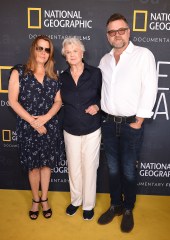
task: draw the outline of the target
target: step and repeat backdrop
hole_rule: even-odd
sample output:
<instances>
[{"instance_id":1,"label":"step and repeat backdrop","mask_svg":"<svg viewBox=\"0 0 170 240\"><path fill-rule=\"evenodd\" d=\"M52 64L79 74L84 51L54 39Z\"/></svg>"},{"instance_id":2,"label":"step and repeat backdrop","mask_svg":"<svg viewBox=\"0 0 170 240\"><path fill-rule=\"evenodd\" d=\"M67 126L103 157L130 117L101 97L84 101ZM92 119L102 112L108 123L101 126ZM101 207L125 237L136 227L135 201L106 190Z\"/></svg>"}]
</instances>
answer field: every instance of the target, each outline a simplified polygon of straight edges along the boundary
<instances>
[{"instance_id":1,"label":"step and repeat backdrop","mask_svg":"<svg viewBox=\"0 0 170 240\"><path fill-rule=\"evenodd\" d=\"M43 34L48 35L54 43L55 51L56 69L59 73L67 67L65 60L61 55L61 45L63 40L69 36L76 36L82 40L86 48L85 57L85 61L91 65L98 66L100 60L103 55L111 49L106 38L106 22L109 16L115 12L119 12L126 16L131 28L131 39L134 44L149 48L155 56L157 67L159 86L157 100L155 105L153 118L145 121L145 133L140 162L138 162L138 194L170 195L170 123L169 119L170 101L170 0L134 0L64 0L60 1L52 0L30 0L26 1L18 0L8 0L1 2L0 9L0 114L0 189L30 189L27 176L19 164L17 148L16 121L16 116L10 107L8 101L8 80L11 67L18 63L25 63L27 60L31 43L36 36ZM50 186L50 190L69 191L67 161L64 156L52 171L52 176ZM101 146L100 166L98 172L97 192L109 192L107 168L106 161L102 145ZM59 117L62 119L62 110Z\"/></svg>"}]
</instances>

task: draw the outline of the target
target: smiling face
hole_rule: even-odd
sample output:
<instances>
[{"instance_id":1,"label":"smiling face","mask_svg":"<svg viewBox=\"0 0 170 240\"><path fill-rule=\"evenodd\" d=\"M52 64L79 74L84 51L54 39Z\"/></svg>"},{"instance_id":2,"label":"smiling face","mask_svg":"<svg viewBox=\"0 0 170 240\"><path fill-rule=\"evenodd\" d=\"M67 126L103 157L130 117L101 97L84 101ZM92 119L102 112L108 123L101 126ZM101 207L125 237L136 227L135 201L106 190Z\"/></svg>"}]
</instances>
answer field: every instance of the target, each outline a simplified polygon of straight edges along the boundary
<instances>
[{"instance_id":1,"label":"smiling face","mask_svg":"<svg viewBox=\"0 0 170 240\"><path fill-rule=\"evenodd\" d=\"M50 50L50 46L49 42L42 39L39 39L37 42L37 43L35 47L35 60L37 63L38 64L43 64L43 65L48 61L50 53L49 52Z\"/></svg>"},{"instance_id":2,"label":"smiling face","mask_svg":"<svg viewBox=\"0 0 170 240\"><path fill-rule=\"evenodd\" d=\"M69 64L70 65L77 65L81 63L82 61L83 55L83 51L80 45L78 44L70 43L72 44L67 43L69 44L65 44L64 48L64 52L66 60Z\"/></svg>"},{"instance_id":3,"label":"smiling face","mask_svg":"<svg viewBox=\"0 0 170 240\"><path fill-rule=\"evenodd\" d=\"M129 42L130 34L130 30L126 22L122 20L117 20L110 22L107 26L107 37L109 42L113 48L117 49L121 49L123 50L128 46ZM116 30L121 30L123 29L124 31L115 32L115 36L111 36L111 32L114 32Z\"/></svg>"}]
</instances>

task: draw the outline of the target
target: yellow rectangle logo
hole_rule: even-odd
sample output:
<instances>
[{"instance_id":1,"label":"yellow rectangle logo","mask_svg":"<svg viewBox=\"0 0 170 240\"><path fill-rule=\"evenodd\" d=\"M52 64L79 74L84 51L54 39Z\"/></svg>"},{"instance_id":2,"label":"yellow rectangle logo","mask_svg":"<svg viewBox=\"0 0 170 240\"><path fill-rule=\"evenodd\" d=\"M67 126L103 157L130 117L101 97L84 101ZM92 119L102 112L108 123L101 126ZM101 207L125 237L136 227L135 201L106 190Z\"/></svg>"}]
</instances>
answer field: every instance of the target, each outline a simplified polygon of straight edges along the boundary
<instances>
[{"instance_id":1,"label":"yellow rectangle logo","mask_svg":"<svg viewBox=\"0 0 170 240\"><path fill-rule=\"evenodd\" d=\"M11 130L2 130L2 140L5 142L10 142L11 140Z\"/></svg>"},{"instance_id":2,"label":"yellow rectangle logo","mask_svg":"<svg viewBox=\"0 0 170 240\"><path fill-rule=\"evenodd\" d=\"M147 23L148 15L148 11L144 10L134 10L133 21L133 31L144 32L148 31L147 30ZM137 15L139 14L144 14L144 19L143 28L138 28L136 27L137 23Z\"/></svg>"},{"instance_id":3,"label":"yellow rectangle logo","mask_svg":"<svg viewBox=\"0 0 170 240\"><path fill-rule=\"evenodd\" d=\"M2 75L2 70L9 70L13 67L11 66L0 66L0 93L8 93L8 90L6 89L7 90L3 89L2 88L2 80L3 82Z\"/></svg>"},{"instance_id":4,"label":"yellow rectangle logo","mask_svg":"<svg viewBox=\"0 0 170 240\"><path fill-rule=\"evenodd\" d=\"M28 28L33 29L41 29L41 8L28 8L28 12L27 10L28 16ZM31 12L35 14L37 11L38 13L38 24L36 25L32 25L31 22Z\"/></svg>"}]
</instances>

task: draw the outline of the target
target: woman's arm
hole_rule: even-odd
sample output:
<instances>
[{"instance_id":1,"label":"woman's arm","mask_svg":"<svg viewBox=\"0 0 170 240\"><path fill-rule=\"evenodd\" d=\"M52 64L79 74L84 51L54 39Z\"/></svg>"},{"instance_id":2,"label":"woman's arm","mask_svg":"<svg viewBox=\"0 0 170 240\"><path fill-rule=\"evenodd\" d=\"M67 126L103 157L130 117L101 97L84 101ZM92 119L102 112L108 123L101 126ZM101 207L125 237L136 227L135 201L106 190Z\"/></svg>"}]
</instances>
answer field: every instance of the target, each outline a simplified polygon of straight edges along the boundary
<instances>
[{"instance_id":1,"label":"woman's arm","mask_svg":"<svg viewBox=\"0 0 170 240\"><path fill-rule=\"evenodd\" d=\"M51 119L54 115L58 114L57 113L60 109L62 105L61 94L60 96L60 91L58 91L55 97L54 102L54 103L51 108L48 112L47 114L47 116L48 114Z\"/></svg>"},{"instance_id":2,"label":"woman's arm","mask_svg":"<svg viewBox=\"0 0 170 240\"><path fill-rule=\"evenodd\" d=\"M30 124L33 125L31 124L35 121L34 117L29 114L21 105L18 101L19 91L19 76L18 71L14 69L11 74L9 81L8 91L8 95L9 103L11 107L19 116ZM46 133L46 128L44 127L38 129L34 126L31 126L35 129L41 134Z\"/></svg>"},{"instance_id":3,"label":"woman's arm","mask_svg":"<svg viewBox=\"0 0 170 240\"><path fill-rule=\"evenodd\" d=\"M18 101L19 91L19 75L17 70L13 70L10 77L8 89L8 95L9 103L13 110L23 119L29 123L30 123L35 120L34 119L21 105Z\"/></svg>"}]
</instances>

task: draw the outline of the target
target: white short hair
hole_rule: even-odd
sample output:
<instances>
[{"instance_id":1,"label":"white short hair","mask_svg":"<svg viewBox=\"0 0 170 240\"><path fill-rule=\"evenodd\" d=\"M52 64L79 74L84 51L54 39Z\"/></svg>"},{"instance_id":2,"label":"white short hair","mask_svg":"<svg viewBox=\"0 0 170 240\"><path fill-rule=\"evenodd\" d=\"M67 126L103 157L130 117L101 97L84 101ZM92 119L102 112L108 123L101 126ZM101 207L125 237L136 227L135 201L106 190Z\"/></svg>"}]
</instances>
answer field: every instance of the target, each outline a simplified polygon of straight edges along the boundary
<instances>
[{"instance_id":1,"label":"white short hair","mask_svg":"<svg viewBox=\"0 0 170 240\"><path fill-rule=\"evenodd\" d=\"M82 42L82 41L75 37L67 37L69 38L65 38L62 44L62 48L61 52L64 57L65 55L65 46L69 44L72 45L70 44L78 45L81 49L84 53L85 52L85 48L83 43Z\"/></svg>"}]
</instances>

